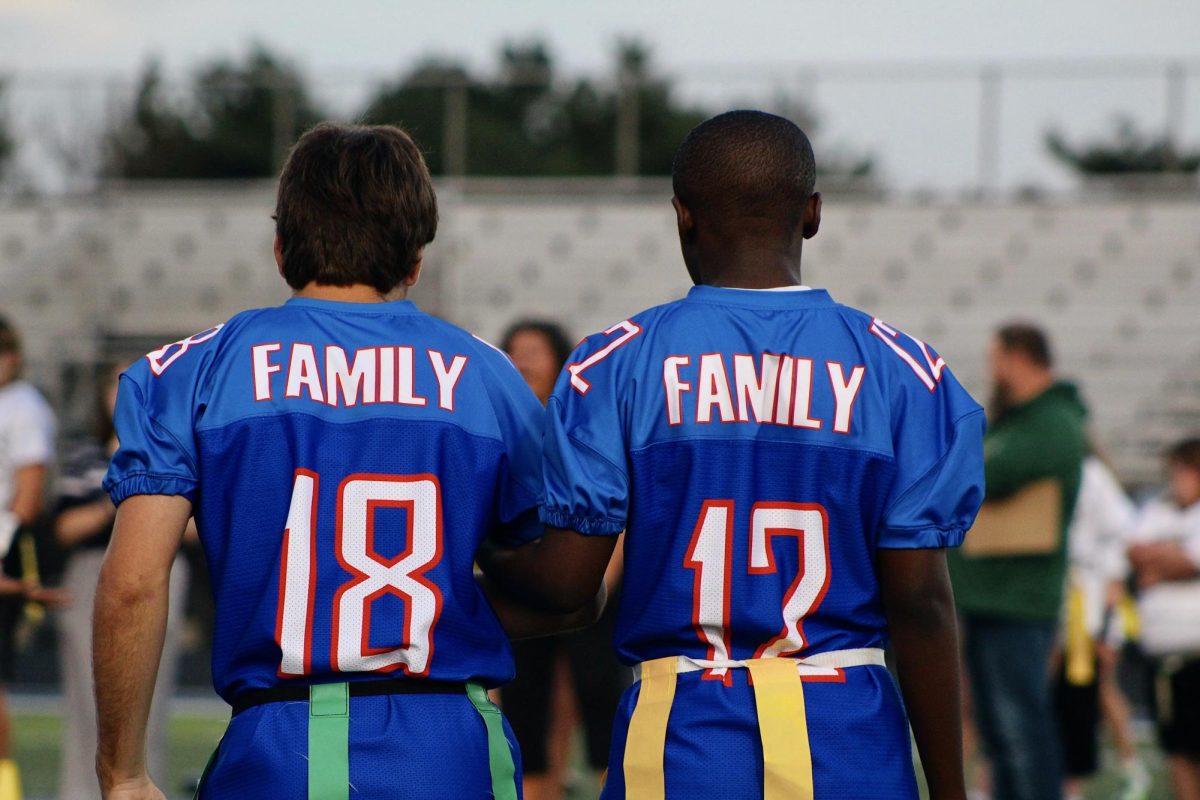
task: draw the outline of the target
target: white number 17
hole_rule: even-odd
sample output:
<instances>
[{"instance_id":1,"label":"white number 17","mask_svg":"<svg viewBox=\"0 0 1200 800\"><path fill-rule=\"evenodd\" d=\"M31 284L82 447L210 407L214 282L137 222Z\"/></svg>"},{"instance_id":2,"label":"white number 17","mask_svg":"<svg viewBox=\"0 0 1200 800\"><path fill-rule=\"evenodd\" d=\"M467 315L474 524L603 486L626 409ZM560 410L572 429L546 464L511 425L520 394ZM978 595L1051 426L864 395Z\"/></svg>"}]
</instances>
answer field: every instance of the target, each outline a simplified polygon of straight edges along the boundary
<instances>
[{"instance_id":1,"label":"white number 17","mask_svg":"<svg viewBox=\"0 0 1200 800\"><path fill-rule=\"evenodd\" d=\"M750 543L748 574L764 575L777 573L772 546L773 537L781 536L796 537L800 553L800 569L782 598L782 625L780 633L758 647L754 658L789 655L799 652L808 644L801 622L821 604L829 584L828 519L826 509L821 505L784 502L757 502L751 508ZM684 562L684 567L695 571L693 594L693 625L700 640L708 646L710 660L728 660L730 656L730 605L731 599L734 502L725 500L704 501ZM715 676L724 677L728 671L722 668L710 671Z\"/></svg>"}]
</instances>

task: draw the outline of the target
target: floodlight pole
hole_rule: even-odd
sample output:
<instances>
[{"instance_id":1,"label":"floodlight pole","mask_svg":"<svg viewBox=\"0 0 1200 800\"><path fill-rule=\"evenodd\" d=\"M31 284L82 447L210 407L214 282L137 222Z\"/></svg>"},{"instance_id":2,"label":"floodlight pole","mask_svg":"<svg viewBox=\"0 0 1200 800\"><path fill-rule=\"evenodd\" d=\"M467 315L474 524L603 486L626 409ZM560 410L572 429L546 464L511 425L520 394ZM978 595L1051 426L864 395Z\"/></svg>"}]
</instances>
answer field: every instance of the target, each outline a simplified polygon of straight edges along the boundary
<instances>
[{"instance_id":1,"label":"floodlight pole","mask_svg":"<svg viewBox=\"0 0 1200 800\"><path fill-rule=\"evenodd\" d=\"M444 87L443 149L444 153L443 166L445 175L460 177L466 174L468 151L467 128L468 106L468 88L466 80L455 80Z\"/></svg>"},{"instance_id":2,"label":"floodlight pole","mask_svg":"<svg viewBox=\"0 0 1200 800\"><path fill-rule=\"evenodd\" d=\"M1001 133L1000 126L1001 86L1002 75L1000 67L996 65L987 65L980 70L980 99L977 177L979 194L985 196L993 194L998 188Z\"/></svg>"},{"instance_id":3,"label":"floodlight pole","mask_svg":"<svg viewBox=\"0 0 1200 800\"><path fill-rule=\"evenodd\" d=\"M618 73L618 94L616 124L616 146L615 159L616 173L621 176L632 176L637 174L639 165L640 92L639 77L633 70L622 64Z\"/></svg>"},{"instance_id":4,"label":"floodlight pole","mask_svg":"<svg viewBox=\"0 0 1200 800\"><path fill-rule=\"evenodd\" d=\"M1176 165L1178 149L1182 142L1184 129L1186 71L1183 64L1177 61L1168 63L1165 74L1166 102L1165 136L1167 147L1167 156L1173 169Z\"/></svg>"}]
</instances>

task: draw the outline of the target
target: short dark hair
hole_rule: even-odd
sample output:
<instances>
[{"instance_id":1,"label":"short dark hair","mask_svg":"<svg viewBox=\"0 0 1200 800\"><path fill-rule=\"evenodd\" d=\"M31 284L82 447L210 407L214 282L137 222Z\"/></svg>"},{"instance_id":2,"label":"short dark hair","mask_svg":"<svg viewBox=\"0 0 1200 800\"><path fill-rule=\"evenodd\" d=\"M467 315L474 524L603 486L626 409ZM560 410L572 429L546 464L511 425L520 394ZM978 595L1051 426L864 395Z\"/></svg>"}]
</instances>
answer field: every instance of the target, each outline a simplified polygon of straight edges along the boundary
<instances>
[{"instance_id":1,"label":"short dark hair","mask_svg":"<svg viewBox=\"0 0 1200 800\"><path fill-rule=\"evenodd\" d=\"M555 356L559 369L564 366L573 349L572 343L561 325L548 320L530 318L519 320L511 325L504 334L501 341L501 349L507 353L511 352L511 346L515 337L521 333L531 332L542 336L550 347Z\"/></svg>"},{"instance_id":2,"label":"short dark hair","mask_svg":"<svg viewBox=\"0 0 1200 800\"><path fill-rule=\"evenodd\" d=\"M798 223L815 186L815 160L810 140L799 127L785 118L755 110L735 110L710 118L692 130L677 149L672 168L673 187L676 197L698 216L783 220L793 225Z\"/></svg>"},{"instance_id":3,"label":"short dark hair","mask_svg":"<svg viewBox=\"0 0 1200 800\"><path fill-rule=\"evenodd\" d=\"M1177 464L1196 471L1200 473L1200 437L1190 437L1171 446L1166 453L1168 463Z\"/></svg>"},{"instance_id":4,"label":"short dark hair","mask_svg":"<svg viewBox=\"0 0 1200 800\"><path fill-rule=\"evenodd\" d=\"M14 354L20 354L22 349L20 337L15 327L11 324L7 318L0 316L0 355L16 353Z\"/></svg>"},{"instance_id":5,"label":"short dark hair","mask_svg":"<svg viewBox=\"0 0 1200 800\"><path fill-rule=\"evenodd\" d=\"M283 274L291 288L300 289L312 282L337 286L368 284L386 295L411 274L421 248L434 239L438 218L437 205L429 171L418 147L409 135L396 126L321 123L302 135L288 156L280 177L275 215L276 232L282 243Z\"/></svg>"},{"instance_id":6,"label":"short dark hair","mask_svg":"<svg viewBox=\"0 0 1200 800\"><path fill-rule=\"evenodd\" d=\"M1047 369L1053 367L1053 357L1048 338L1042 329L1030 323L1011 323L1001 327L996 333L996 337L1003 349L1010 352L1018 352L1023 354L1035 364Z\"/></svg>"}]
</instances>

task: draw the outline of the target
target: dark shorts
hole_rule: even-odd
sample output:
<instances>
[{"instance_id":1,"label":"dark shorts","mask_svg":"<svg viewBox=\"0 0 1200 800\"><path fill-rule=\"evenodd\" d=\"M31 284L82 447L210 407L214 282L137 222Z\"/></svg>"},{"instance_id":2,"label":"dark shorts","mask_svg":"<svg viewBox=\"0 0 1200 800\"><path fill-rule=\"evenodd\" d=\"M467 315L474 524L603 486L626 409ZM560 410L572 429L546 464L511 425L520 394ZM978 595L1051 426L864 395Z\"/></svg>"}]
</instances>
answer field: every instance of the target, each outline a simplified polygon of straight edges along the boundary
<instances>
[{"instance_id":1,"label":"dark shorts","mask_svg":"<svg viewBox=\"0 0 1200 800\"><path fill-rule=\"evenodd\" d=\"M548 771L550 710L559 655L567 657L582 720L588 763L596 771L604 769L608 764L614 716L623 693L632 681L632 671L617 660L611 645L617 605L612 596L598 624L578 632L517 642L513 644L516 678L501 689L502 706L521 745L526 775L542 775Z\"/></svg>"},{"instance_id":2,"label":"dark shorts","mask_svg":"<svg viewBox=\"0 0 1200 800\"><path fill-rule=\"evenodd\" d=\"M1164 750L1169 754L1200 758L1200 655L1185 657L1166 657L1159 662L1155 691L1155 702L1160 742Z\"/></svg>"},{"instance_id":3,"label":"dark shorts","mask_svg":"<svg viewBox=\"0 0 1200 800\"><path fill-rule=\"evenodd\" d=\"M1055 703L1067 775L1071 777L1084 777L1092 775L1099 769L1099 741L1100 706L1098 677L1100 664L1095 665L1092 681L1082 685L1070 683L1066 676L1066 661L1064 657L1058 670L1055 688Z\"/></svg>"},{"instance_id":4,"label":"dark shorts","mask_svg":"<svg viewBox=\"0 0 1200 800\"><path fill-rule=\"evenodd\" d=\"M15 675L16 628L23 615L25 602L24 598L12 595L0 595L0 685L11 683ZM21 575L19 553L19 549L15 544L0 565L0 570L6 577L17 578Z\"/></svg>"}]
</instances>

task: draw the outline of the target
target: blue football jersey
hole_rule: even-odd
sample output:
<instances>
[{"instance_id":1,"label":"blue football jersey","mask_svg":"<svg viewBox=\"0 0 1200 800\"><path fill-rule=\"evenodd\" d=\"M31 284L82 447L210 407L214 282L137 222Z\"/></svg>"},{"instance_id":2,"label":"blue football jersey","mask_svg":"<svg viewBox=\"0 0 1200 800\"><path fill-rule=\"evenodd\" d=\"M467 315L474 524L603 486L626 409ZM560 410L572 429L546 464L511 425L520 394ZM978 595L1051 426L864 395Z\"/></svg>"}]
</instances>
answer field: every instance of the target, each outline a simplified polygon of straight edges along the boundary
<instances>
[{"instance_id":1,"label":"blue football jersey","mask_svg":"<svg viewBox=\"0 0 1200 800\"><path fill-rule=\"evenodd\" d=\"M115 421L120 443L105 483L114 503L136 494L182 495L191 501L209 567L216 610L212 662L216 690L228 701L245 689L386 675L497 684L512 678L509 641L472 575L474 554L485 537L518 544L540 536L542 407L504 354L454 326L424 314L409 301L363 304L294 298L280 307L247 311L221 325L155 351L135 364L121 377Z\"/></svg>"},{"instance_id":2,"label":"blue football jersey","mask_svg":"<svg viewBox=\"0 0 1200 800\"><path fill-rule=\"evenodd\" d=\"M875 563L879 548L937 548L959 546L982 501L984 414L932 348L870 316L834 302L825 291L749 291L699 286L682 300L649 310L585 340L574 353L548 405L542 520L587 534L615 535L625 530L625 574L615 639L618 654L628 664L677 654L699 659L740 659L886 646L886 627Z\"/></svg>"}]
</instances>

